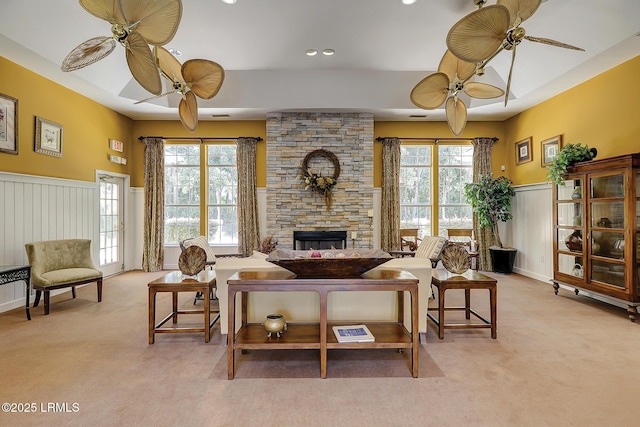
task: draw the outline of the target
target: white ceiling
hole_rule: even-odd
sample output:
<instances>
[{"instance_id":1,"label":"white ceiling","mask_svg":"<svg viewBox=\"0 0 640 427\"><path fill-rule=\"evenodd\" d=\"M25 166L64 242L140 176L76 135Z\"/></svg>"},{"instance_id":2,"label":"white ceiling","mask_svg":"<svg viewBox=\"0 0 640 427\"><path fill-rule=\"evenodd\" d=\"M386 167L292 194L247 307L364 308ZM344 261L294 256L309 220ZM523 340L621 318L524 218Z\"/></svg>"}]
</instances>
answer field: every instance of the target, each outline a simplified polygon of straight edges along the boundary
<instances>
[{"instance_id":1,"label":"white ceiling","mask_svg":"<svg viewBox=\"0 0 640 427\"><path fill-rule=\"evenodd\" d=\"M176 37L164 47L182 50L181 62L194 58L210 59L222 65L226 72L224 84L216 97L208 101L198 100L200 120L216 120L211 115L230 115L225 120L264 120L268 111L352 111L373 113L376 120L445 120L443 109L425 111L414 106L409 99L410 90L423 78L435 71L446 49L446 36L450 27L466 14L474 11L473 0L420 0L407 7L398 0L240 0L233 6L218 0L183 0L183 15ZM486 105L471 103L468 120L504 120L627 60L640 54L640 0L548 0L523 25L528 35L549 38L584 48L584 53L526 41L518 46L508 107L501 98ZM125 61L124 49L120 45L106 58L81 70L65 73L60 70L61 61L75 46L92 37L111 35L109 24L87 13L76 0L2 0L0 7L0 53L7 58L133 119L177 119L177 94L161 98L156 103L133 104L150 96L132 78ZM512 54L503 51L489 65L487 75L481 80L505 88ZM336 50L336 55L308 57L303 53L310 48ZM428 115L424 118L410 118L410 115Z\"/></svg>"}]
</instances>

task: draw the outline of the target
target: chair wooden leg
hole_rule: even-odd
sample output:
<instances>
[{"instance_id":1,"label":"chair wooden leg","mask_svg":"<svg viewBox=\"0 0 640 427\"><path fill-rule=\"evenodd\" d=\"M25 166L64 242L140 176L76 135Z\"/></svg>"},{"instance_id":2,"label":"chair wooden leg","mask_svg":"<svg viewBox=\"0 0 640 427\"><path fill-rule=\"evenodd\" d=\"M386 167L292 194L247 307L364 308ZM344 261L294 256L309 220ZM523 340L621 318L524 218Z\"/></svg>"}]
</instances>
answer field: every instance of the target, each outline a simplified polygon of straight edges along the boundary
<instances>
[{"instance_id":1,"label":"chair wooden leg","mask_svg":"<svg viewBox=\"0 0 640 427\"><path fill-rule=\"evenodd\" d=\"M102 300L102 278L101 278L97 280L97 290L98 302L101 302Z\"/></svg>"},{"instance_id":2,"label":"chair wooden leg","mask_svg":"<svg viewBox=\"0 0 640 427\"><path fill-rule=\"evenodd\" d=\"M38 290L36 290L36 294L34 302L33 307L37 307L39 304L41 296L42 291Z\"/></svg>"},{"instance_id":3,"label":"chair wooden leg","mask_svg":"<svg viewBox=\"0 0 640 427\"><path fill-rule=\"evenodd\" d=\"M50 292L49 290L45 290L44 293L44 315L48 315L49 314L50 304Z\"/></svg>"},{"instance_id":4,"label":"chair wooden leg","mask_svg":"<svg viewBox=\"0 0 640 427\"><path fill-rule=\"evenodd\" d=\"M72 288L72 298L74 298L75 300L76 296L76 289L74 285Z\"/></svg>"}]
</instances>

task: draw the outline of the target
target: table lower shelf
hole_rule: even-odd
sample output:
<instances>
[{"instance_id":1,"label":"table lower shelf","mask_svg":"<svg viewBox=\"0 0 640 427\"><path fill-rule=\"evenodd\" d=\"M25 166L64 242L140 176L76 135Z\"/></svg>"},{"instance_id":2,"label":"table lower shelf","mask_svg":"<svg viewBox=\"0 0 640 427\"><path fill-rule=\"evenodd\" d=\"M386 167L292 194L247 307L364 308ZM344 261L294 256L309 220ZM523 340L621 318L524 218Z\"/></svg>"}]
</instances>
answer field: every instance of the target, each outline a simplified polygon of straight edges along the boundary
<instances>
[{"instance_id":1,"label":"table lower shelf","mask_svg":"<svg viewBox=\"0 0 640 427\"><path fill-rule=\"evenodd\" d=\"M286 330L278 337L273 334L268 338L267 332L261 324L251 324L245 325L236 333L234 348L239 349L319 349L321 345L320 340L320 325L316 323L289 323ZM362 322L327 323L327 335L326 340L328 349L339 348L346 349L369 348L412 348L411 336L401 323L388 323L366 322L367 327L375 338L375 342L353 343L338 343L332 329L333 326L344 326L354 324L362 324Z\"/></svg>"}]
</instances>

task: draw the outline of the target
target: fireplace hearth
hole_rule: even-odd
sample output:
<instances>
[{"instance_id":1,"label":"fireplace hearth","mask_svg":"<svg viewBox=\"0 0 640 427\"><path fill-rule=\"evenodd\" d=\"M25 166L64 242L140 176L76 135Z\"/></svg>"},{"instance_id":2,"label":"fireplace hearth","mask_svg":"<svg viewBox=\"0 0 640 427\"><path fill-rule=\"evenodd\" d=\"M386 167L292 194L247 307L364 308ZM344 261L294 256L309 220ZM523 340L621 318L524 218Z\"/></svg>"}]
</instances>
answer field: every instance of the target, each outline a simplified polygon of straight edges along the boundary
<instances>
[{"instance_id":1,"label":"fireplace hearth","mask_svg":"<svg viewBox=\"0 0 640 427\"><path fill-rule=\"evenodd\" d=\"M347 231L293 231L293 250L326 249L331 249L332 247L336 249L346 249L347 245Z\"/></svg>"}]
</instances>

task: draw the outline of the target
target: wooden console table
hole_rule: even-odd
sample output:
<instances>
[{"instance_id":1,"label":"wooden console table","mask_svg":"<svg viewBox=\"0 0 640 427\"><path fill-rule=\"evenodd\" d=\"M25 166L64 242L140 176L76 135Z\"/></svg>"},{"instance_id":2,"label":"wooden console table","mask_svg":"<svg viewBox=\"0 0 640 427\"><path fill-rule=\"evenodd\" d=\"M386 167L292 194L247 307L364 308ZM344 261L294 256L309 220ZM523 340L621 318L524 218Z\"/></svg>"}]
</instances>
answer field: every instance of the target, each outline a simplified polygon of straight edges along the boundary
<instances>
[{"instance_id":1,"label":"wooden console table","mask_svg":"<svg viewBox=\"0 0 640 427\"><path fill-rule=\"evenodd\" d=\"M228 378L233 380L235 373L235 351L250 349L320 349L320 377L326 379L327 359L327 349L394 348L411 350L411 373L414 378L418 377L418 280L408 272L391 270L376 270L367 272L359 278L297 279L292 272L280 271L241 271L234 274L228 281ZM329 293L336 291L398 291L398 322L364 322L375 338L375 342L357 343L338 343L331 326L363 322L353 322L327 323L327 298ZM318 292L320 299L320 318L318 323L299 323L287 322L287 330L279 337L267 337L267 332L261 324L248 324L247 319L247 293L258 291L285 291ZM411 333L404 327L403 292L409 292L411 296ZM236 334L236 296L239 292L242 296L242 326Z\"/></svg>"},{"instance_id":2,"label":"wooden console table","mask_svg":"<svg viewBox=\"0 0 640 427\"><path fill-rule=\"evenodd\" d=\"M31 269L30 265L23 266L19 265L10 265L6 266L0 266L0 285L22 280L25 282L26 288L26 302L25 306L27 319L31 321L30 310L30 273Z\"/></svg>"}]
</instances>

